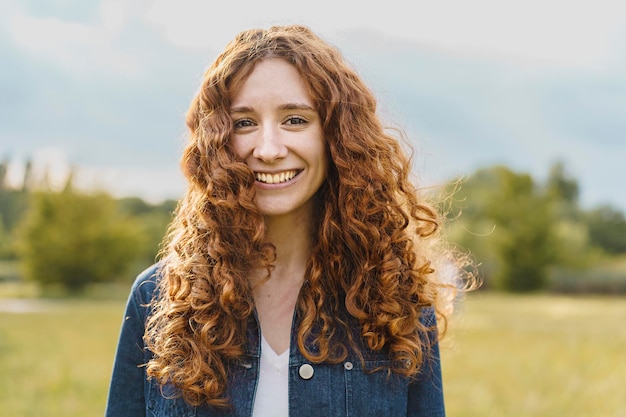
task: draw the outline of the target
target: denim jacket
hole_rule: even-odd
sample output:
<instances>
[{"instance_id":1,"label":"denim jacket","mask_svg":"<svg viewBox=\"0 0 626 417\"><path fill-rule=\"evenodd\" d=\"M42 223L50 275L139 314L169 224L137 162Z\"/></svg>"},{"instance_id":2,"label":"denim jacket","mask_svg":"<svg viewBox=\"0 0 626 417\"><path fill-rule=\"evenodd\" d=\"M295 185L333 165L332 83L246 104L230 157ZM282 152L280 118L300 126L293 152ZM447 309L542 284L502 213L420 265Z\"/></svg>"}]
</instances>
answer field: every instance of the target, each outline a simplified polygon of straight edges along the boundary
<instances>
[{"instance_id":1,"label":"denim jacket","mask_svg":"<svg viewBox=\"0 0 626 417\"><path fill-rule=\"evenodd\" d=\"M310 363L299 351L294 331L292 331L288 375L289 417L324 417L345 416L360 417L375 416L379 417L408 416L438 417L445 416L438 345L434 344L431 359L425 363L418 377L411 379L383 370L372 373L366 371L380 366L389 368L390 360L386 353L362 348L364 363L355 355L350 355L342 364ZM155 381L146 377L144 364L150 360L152 354L144 347L143 338L145 321L148 313L147 305L152 299L158 277L158 267L154 265L139 275L133 285L127 304L119 339L107 401L106 417L133 417L138 416L163 417L251 417L259 371L260 347L260 330L255 318L251 317L248 327L248 353L244 361L229 366L229 382L225 392L230 400L231 407L227 409L218 409L207 406L194 407L187 404L170 385L161 386ZM422 316L425 323L434 324L435 317L432 309L427 309Z\"/></svg>"}]
</instances>

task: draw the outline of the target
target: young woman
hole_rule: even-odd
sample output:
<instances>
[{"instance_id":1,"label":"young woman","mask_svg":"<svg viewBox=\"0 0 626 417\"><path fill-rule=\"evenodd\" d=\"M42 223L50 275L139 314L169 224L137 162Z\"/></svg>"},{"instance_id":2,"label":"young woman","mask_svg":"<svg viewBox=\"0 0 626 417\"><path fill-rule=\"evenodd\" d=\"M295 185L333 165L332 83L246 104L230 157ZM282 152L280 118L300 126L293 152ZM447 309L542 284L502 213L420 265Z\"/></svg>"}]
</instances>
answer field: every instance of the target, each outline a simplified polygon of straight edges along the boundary
<instances>
[{"instance_id":1,"label":"young woman","mask_svg":"<svg viewBox=\"0 0 626 417\"><path fill-rule=\"evenodd\" d=\"M452 283L445 284L441 272L455 262L438 236L440 220L435 210L418 196L417 188L410 181L410 164L397 139L387 133L378 117L374 95L334 48L303 26L290 26L246 31L237 36L209 68L188 113L189 139L181 162L189 186L179 205L167 236L160 262L139 275L131 291L120 337L108 399L107 416L325 416L444 416L444 409L436 317L444 325Z\"/></svg>"}]
</instances>

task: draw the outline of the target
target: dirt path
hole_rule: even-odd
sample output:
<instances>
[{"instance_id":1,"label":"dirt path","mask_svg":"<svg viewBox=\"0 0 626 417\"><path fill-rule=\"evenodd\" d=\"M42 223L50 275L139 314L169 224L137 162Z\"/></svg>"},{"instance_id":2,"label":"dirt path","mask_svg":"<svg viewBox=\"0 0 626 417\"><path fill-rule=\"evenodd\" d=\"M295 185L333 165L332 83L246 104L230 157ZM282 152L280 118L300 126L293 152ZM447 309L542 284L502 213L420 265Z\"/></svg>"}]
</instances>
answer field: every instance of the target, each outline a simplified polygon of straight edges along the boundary
<instances>
[{"instance_id":1,"label":"dirt path","mask_svg":"<svg viewBox=\"0 0 626 417\"><path fill-rule=\"evenodd\" d=\"M57 302L49 300L22 298L0 298L0 313L21 314L47 312L59 307Z\"/></svg>"}]
</instances>

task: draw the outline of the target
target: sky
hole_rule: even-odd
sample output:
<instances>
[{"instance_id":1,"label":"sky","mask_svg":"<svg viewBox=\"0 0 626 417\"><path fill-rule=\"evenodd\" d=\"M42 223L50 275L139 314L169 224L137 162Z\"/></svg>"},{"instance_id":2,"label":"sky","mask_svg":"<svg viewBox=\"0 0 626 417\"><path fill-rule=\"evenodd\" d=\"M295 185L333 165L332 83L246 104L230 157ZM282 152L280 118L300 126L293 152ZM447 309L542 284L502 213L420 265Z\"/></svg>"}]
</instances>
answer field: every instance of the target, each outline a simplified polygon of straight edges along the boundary
<instances>
[{"instance_id":1,"label":"sky","mask_svg":"<svg viewBox=\"0 0 626 417\"><path fill-rule=\"evenodd\" d=\"M626 2L614 0L529 0L521 1L473 0L355 2L323 1L296 4L280 0L244 3L226 2L217 8L214 2L195 0L46 0L3 0L0 11L0 158L11 161L10 177L16 184L22 178L24 162L32 158L38 176L46 173L52 184L61 184L71 169L79 186L105 189L117 196L134 195L153 201L181 197L185 186L178 164L185 137L184 113L200 83L202 73L228 41L240 31L254 27L296 23L307 25L339 49L376 93L384 122L406 131L414 151L415 174L423 186L434 186L453 178L469 176L478 169L502 163L543 180L554 162L564 162L567 173L579 181L582 204L589 208L608 203L626 212L626 48Z\"/></svg>"}]
</instances>

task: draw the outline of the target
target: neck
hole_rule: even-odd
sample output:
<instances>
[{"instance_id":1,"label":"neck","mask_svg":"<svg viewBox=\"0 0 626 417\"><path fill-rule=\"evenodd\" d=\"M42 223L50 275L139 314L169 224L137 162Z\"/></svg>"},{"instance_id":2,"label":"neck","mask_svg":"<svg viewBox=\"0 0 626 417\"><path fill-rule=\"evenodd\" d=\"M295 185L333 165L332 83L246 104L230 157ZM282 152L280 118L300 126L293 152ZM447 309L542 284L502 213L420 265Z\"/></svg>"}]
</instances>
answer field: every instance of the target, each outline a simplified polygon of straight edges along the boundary
<instances>
[{"instance_id":1,"label":"neck","mask_svg":"<svg viewBox=\"0 0 626 417\"><path fill-rule=\"evenodd\" d=\"M312 216L283 216L279 217L266 218L267 226L267 231L269 239L276 249L276 259L274 273L279 279L283 272L289 274L298 273L303 274L310 255L313 240L312 227Z\"/></svg>"},{"instance_id":2,"label":"neck","mask_svg":"<svg viewBox=\"0 0 626 417\"><path fill-rule=\"evenodd\" d=\"M280 353L286 350L289 346L291 328L294 311L305 274L311 250L313 239L313 212L311 208L298 213L293 213L283 216L268 216L266 219L268 240L276 247L276 260L270 278L265 280L266 270L255 270L251 275L255 305L263 335L275 351Z\"/></svg>"}]
</instances>

